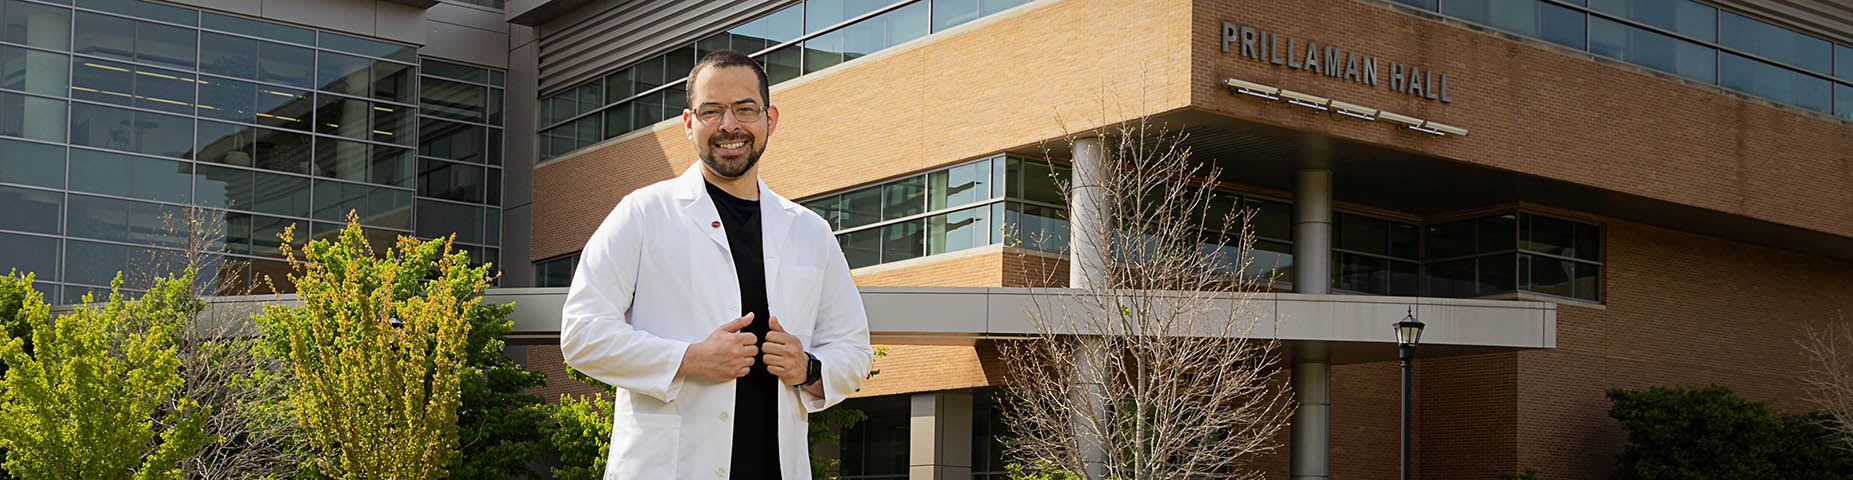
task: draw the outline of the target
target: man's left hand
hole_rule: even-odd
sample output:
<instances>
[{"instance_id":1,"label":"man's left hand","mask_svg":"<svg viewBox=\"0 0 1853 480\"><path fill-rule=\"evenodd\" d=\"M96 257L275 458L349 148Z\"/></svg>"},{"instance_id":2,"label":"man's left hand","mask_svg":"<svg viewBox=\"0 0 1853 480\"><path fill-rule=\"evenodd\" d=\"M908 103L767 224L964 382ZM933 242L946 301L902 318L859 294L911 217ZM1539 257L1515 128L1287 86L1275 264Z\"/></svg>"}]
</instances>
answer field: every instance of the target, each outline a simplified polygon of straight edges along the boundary
<instances>
[{"instance_id":1,"label":"man's left hand","mask_svg":"<svg viewBox=\"0 0 1853 480\"><path fill-rule=\"evenodd\" d=\"M769 330L766 334L762 349L764 362L768 372L778 377L784 384L793 386L803 383L807 378L808 358L805 354L800 340L783 329L777 316L772 316L769 321Z\"/></svg>"}]
</instances>

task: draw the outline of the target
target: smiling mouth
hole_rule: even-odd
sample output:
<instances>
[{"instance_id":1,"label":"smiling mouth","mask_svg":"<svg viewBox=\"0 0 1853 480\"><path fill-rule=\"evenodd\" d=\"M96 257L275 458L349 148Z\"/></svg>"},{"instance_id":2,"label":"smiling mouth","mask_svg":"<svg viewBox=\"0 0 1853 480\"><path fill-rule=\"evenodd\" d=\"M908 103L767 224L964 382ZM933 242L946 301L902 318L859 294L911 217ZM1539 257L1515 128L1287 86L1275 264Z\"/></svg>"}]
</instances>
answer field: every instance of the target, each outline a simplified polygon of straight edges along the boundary
<instances>
[{"instance_id":1,"label":"smiling mouth","mask_svg":"<svg viewBox=\"0 0 1853 480\"><path fill-rule=\"evenodd\" d=\"M718 147L726 149L736 149L744 147L745 142L733 142L729 143L716 144Z\"/></svg>"}]
</instances>

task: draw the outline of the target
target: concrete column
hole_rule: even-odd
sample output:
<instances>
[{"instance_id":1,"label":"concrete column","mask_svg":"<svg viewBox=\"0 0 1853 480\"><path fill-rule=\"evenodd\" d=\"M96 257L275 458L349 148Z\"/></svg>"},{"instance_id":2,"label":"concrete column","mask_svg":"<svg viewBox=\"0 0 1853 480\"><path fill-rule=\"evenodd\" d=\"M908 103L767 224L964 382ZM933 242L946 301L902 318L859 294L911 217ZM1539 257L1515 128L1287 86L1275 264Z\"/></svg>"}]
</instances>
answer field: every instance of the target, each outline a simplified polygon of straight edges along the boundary
<instances>
[{"instance_id":1,"label":"concrete column","mask_svg":"<svg viewBox=\"0 0 1853 480\"><path fill-rule=\"evenodd\" d=\"M1329 139L1308 134L1301 142L1301 169L1297 172L1294 208L1294 290L1299 293L1326 294L1330 292L1330 251L1332 217L1331 208L1332 201ZM1329 479L1330 364L1328 346L1322 342L1303 342L1296 345L1291 379L1297 406L1291 425L1290 474L1293 479Z\"/></svg>"},{"instance_id":2,"label":"concrete column","mask_svg":"<svg viewBox=\"0 0 1853 480\"><path fill-rule=\"evenodd\" d=\"M909 480L970 480L972 471L972 447L973 403L970 391L959 390L918 393L911 396L911 415L909 429Z\"/></svg>"},{"instance_id":3,"label":"concrete column","mask_svg":"<svg viewBox=\"0 0 1853 480\"><path fill-rule=\"evenodd\" d=\"M1072 195L1069 201L1070 246L1069 288L1086 288L1099 287L1104 281L1104 264L1106 241L1102 236L1108 229L1110 204L1100 187L1100 180L1105 173L1105 157L1101 140L1098 136L1075 140L1071 150L1073 164L1071 174Z\"/></svg>"},{"instance_id":4,"label":"concrete column","mask_svg":"<svg viewBox=\"0 0 1853 480\"><path fill-rule=\"evenodd\" d=\"M1069 288L1101 288L1106 286L1105 267L1107 235L1111 230L1110 208L1111 200L1101 188L1101 181L1108 172L1102 142L1098 136L1077 139L1072 147L1071 196L1069 206L1070 232ZM1070 394L1079 408L1072 419L1080 435L1078 448L1086 465L1088 478L1097 479L1104 477L1105 440L1087 433L1100 430L1091 426L1092 419L1106 418L1103 377L1096 367L1102 363L1091 357L1100 350L1089 343L1098 339L1076 338L1071 354L1077 368Z\"/></svg>"}]
</instances>

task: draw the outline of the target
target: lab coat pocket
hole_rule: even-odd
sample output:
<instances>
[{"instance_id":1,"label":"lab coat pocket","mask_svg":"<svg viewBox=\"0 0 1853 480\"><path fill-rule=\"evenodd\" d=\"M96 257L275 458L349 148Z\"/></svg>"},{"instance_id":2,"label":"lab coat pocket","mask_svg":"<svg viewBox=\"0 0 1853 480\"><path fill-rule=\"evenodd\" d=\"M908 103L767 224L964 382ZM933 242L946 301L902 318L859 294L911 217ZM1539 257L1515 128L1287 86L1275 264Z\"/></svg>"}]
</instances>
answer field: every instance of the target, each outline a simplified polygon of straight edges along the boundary
<instances>
[{"instance_id":1,"label":"lab coat pocket","mask_svg":"<svg viewBox=\"0 0 1853 480\"><path fill-rule=\"evenodd\" d=\"M821 269L809 266L793 266L782 269L780 277L783 304L773 306L777 309L771 313L777 317L788 332L805 339L810 338L814 328L822 287L820 283Z\"/></svg>"},{"instance_id":2,"label":"lab coat pocket","mask_svg":"<svg viewBox=\"0 0 1853 480\"><path fill-rule=\"evenodd\" d=\"M623 413L614 416L611 441L607 459L606 480L625 480L677 478L677 464L681 416L665 414Z\"/></svg>"}]
</instances>

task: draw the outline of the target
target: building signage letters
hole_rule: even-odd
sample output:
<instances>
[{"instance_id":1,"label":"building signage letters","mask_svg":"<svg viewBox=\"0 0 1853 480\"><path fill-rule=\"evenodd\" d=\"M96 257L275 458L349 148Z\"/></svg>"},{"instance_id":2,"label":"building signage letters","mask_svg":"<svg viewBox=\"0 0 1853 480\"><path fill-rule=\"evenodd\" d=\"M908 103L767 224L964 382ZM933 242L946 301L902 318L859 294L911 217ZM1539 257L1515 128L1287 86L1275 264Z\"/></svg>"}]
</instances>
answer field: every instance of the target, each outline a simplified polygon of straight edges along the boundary
<instances>
[{"instance_id":1,"label":"building signage letters","mask_svg":"<svg viewBox=\"0 0 1853 480\"><path fill-rule=\"evenodd\" d=\"M1228 53L1233 47L1241 57L1294 69L1309 71L1374 87L1380 84L1380 73L1387 73L1389 90L1445 103L1453 103L1448 88L1449 75L1414 65L1385 60L1381 66L1377 57L1357 52L1252 27L1223 21L1221 31L1221 52Z\"/></svg>"}]
</instances>

